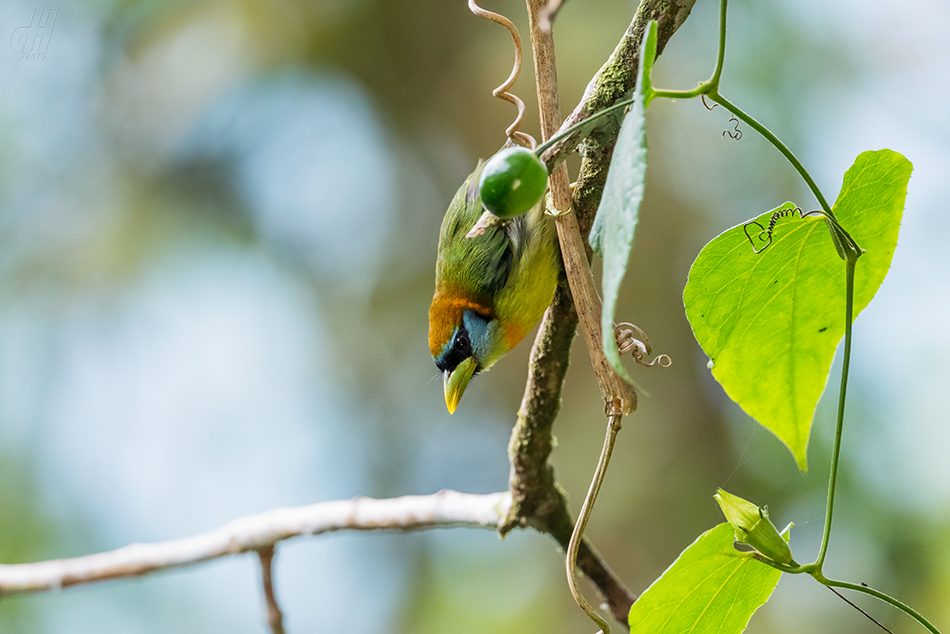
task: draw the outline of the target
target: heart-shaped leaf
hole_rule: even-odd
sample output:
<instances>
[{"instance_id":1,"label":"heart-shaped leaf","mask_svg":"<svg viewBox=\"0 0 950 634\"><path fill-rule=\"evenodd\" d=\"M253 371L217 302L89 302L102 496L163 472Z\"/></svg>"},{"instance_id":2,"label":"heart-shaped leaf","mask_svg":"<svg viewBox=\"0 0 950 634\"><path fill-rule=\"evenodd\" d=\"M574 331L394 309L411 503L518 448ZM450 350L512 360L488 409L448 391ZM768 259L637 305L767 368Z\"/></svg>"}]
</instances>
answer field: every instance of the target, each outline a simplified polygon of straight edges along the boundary
<instances>
[{"instance_id":1,"label":"heart-shaped leaf","mask_svg":"<svg viewBox=\"0 0 950 634\"><path fill-rule=\"evenodd\" d=\"M807 469L806 450L815 407L824 388L836 348L845 329L845 265L836 252L826 221L819 216L800 217L788 211L795 207L788 203L747 223L729 229L705 246L691 267L684 294L685 311L698 342L709 357L713 374L727 392L748 414L779 437L788 446L802 471ZM855 317L870 302L886 275L895 249L912 165L904 156L889 150L862 153L845 175L842 188L833 209L839 222L866 252L856 263L854 299Z\"/></svg>"},{"instance_id":2,"label":"heart-shaped leaf","mask_svg":"<svg viewBox=\"0 0 950 634\"><path fill-rule=\"evenodd\" d=\"M735 532L730 524L723 523L701 535L640 597L631 608L628 619L631 633L668 634L739 634L744 630L754 612L769 599L781 576L781 572L753 558L751 553L743 553L734 549L733 541ZM788 530L783 535L787 541Z\"/></svg>"}]
</instances>

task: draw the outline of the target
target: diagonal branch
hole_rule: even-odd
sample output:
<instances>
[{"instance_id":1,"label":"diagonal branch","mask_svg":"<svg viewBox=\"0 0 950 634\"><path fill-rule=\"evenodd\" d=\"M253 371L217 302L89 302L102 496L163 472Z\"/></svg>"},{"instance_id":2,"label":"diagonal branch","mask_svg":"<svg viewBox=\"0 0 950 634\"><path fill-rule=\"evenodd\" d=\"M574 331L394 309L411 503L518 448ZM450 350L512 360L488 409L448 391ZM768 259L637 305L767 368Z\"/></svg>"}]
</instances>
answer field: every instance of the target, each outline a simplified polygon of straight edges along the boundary
<instances>
[{"instance_id":1,"label":"diagonal branch","mask_svg":"<svg viewBox=\"0 0 950 634\"><path fill-rule=\"evenodd\" d=\"M230 555L272 548L275 543L294 537L346 530L398 529L403 531L453 527L497 529L511 504L508 492L478 495L445 490L429 496L406 496L389 499L358 498L318 503L302 507L280 508L234 520L214 531L171 541L147 544L135 544L107 552L73 558L24 564L0 565L0 596L57 590L70 586L126 577L142 576L157 571L186 566Z\"/></svg>"}]
</instances>

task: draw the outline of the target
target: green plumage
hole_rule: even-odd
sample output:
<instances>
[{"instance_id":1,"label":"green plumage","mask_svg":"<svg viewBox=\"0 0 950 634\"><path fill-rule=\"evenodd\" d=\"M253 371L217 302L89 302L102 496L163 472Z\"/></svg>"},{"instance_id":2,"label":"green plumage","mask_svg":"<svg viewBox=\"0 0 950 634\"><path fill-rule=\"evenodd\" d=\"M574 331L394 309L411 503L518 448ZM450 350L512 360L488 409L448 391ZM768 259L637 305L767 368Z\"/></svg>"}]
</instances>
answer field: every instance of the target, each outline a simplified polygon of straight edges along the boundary
<instances>
[{"instance_id":1,"label":"green plumage","mask_svg":"<svg viewBox=\"0 0 950 634\"><path fill-rule=\"evenodd\" d=\"M459 190L449 207L442 224L436 269L436 290L430 310L430 351L440 368L454 369L452 360L446 360L466 322L471 326L466 333L471 339L472 356L477 363L478 371L485 370L519 342L538 322L553 295L558 271L556 236L553 220L545 214L540 204L523 215L507 221L494 218L481 235L466 237L484 213L477 187L481 163Z\"/></svg>"}]
</instances>

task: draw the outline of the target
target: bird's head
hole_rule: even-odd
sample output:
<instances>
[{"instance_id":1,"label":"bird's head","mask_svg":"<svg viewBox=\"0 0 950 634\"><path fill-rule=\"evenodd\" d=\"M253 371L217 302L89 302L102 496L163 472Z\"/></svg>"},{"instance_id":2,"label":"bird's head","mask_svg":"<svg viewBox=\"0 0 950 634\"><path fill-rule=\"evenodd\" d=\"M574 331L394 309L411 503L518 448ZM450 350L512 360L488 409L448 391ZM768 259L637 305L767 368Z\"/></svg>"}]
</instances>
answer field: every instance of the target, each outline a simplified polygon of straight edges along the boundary
<instances>
[{"instance_id":1,"label":"bird's head","mask_svg":"<svg viewBox=\"0 0 950 634\"><path fill-rule=\"evenodd\" d=\"M468 384L473 376L489 367L510 349L510 337L488 309L472 301L437 293L429 310L429 332L430 350L437 367L443 374L446 405L450 413L454 412Z\"/></svg>"}]
</instances>

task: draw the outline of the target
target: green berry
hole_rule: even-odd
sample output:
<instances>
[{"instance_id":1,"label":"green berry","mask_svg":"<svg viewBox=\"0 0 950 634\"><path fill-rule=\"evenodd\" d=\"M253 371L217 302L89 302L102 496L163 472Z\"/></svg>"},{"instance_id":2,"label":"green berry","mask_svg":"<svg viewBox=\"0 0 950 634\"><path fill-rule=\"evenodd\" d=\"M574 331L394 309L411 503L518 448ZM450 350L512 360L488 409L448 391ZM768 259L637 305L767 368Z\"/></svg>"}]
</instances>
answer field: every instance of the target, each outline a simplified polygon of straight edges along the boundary
<instances>
[{"instance_id":1,"label":"green berry","mask_svg":"<svg viewBox=\"0 0 950 634\"><path fill-rule=\"evenodd\" d=\"M486 162L482 171L479 184L481 201L487 210L502 218L511 218L527 212L540 201L546 190L548 173L545 165L535 153L524 147L514 146L499 151Z\"/></svg>"}]
</instances>

